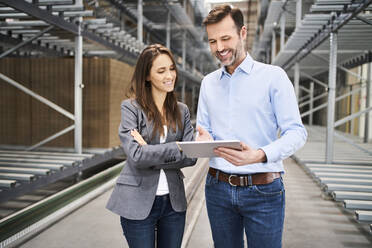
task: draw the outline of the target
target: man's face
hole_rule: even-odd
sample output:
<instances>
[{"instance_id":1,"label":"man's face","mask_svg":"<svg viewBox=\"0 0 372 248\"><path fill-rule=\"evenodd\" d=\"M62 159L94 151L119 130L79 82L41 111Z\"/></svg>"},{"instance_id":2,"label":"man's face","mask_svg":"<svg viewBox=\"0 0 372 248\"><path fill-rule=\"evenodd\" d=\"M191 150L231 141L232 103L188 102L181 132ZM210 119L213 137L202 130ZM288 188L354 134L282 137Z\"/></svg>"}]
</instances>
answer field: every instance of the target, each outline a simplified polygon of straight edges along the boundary
<instances>
[{"instance_id":1,"label":"man's face","mask_svg":"<svg viewBox=\"0 0 372 248\"><path fill-rule=\"evenodd\" d=\"M228 15L219 22L215 24L208 24L206 29L208 36L209 43L211 51L224 66L228 67L232 67L233 71L240 63L245 56L245 51L243 42L246 36L246 28L244 27L238 32L234 22L230 15Z\"/></svg>"}]
</instances>

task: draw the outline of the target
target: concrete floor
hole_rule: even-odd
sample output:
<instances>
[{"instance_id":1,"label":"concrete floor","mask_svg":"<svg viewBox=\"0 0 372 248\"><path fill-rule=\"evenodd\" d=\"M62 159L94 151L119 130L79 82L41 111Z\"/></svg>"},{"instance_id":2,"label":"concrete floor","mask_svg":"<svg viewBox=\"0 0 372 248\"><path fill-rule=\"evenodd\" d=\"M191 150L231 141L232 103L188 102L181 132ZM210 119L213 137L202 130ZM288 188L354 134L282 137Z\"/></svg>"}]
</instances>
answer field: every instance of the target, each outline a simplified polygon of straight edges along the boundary
<instances>
[{"instance_id":1,"label":"concrete floor","mask_svg":"<svg viewBox=\"0 0 372 248\"><path fill-rule=\"evenodd\" d=\"M283 247L288 248L339 248L343 247L356 248L372 248L372 236L368 231L368 225L362 226L355 222L354 218L351 213L346 213L335 201L324 199L318 186L304 171L304 170L291 159L287 159L284 164L286 172L284 175L284 180L286 192L286 213L283 240ZM206 209L204 205L188 245L189 248L200 247L213 247L213 243Z\"/></svg>"},{"instance_id":2,"label":"concrete floor","mask_svg":"<svg viewBox=\"0 0 372 248\"><path fill-rule=\"evenodd\" d=\"M285 227L283 239L283 247L288 248L332 248L349 247L357 248L372 247L372 235L368 232L367 228L356 223L351 213L345 213L343 209L331 200L324 199L318 186L293 160L287 159L285 163L286 173L284 177L286 188L286 212ZM125 240L122 235L118 217L105 209L104 207L111 192L110 190L71 214L24 244L20 247L25 248L46 247L50 248L95 247L127 247ZM204 205L201 212L188 244L188 248L202 248L213 247L207 213Z\"/></svg>"},{"instance_id":3,"label":"concrete floor","mask_svg":"<svg viewBox=\"0 0 372 248\"><path fill-rule=\"evenodd\" d=\"M308 248L321 248L325 247L330 248L350 247L357 248L372 247L372 235L369 233L367 225L363 226L359 224L354 220L353 213L346 213L340 205L332 200L327 199L321 195L321 191L319 187L304 170L291 159L285 160L285 171L284 179L286 190L286 214L283 241L283 246L287 248Z\"/></svg>"}]
</instances>

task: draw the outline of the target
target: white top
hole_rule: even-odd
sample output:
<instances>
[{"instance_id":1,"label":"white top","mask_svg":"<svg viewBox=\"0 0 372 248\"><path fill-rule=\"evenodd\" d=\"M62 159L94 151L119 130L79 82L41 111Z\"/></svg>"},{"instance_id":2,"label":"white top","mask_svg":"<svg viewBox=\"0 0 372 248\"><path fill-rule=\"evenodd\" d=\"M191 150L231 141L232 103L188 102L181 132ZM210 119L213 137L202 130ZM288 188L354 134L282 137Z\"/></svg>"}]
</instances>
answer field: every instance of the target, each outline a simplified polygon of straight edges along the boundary
<instances>
[{"instance_id":1,"label":"white top","mask_svg":"<svg viewBox=\"0 0 372 248\"><path fill-rule=\"evenodd\" d=\"M160 175L156 195L164 195L169 194L169 190L167 180L165 173L163 169L160 170ZM167 136L167 126L165 125L163 126L164 130L164 136L160 136L160 143L165 143Z\"/></svg>"}]
</instances>

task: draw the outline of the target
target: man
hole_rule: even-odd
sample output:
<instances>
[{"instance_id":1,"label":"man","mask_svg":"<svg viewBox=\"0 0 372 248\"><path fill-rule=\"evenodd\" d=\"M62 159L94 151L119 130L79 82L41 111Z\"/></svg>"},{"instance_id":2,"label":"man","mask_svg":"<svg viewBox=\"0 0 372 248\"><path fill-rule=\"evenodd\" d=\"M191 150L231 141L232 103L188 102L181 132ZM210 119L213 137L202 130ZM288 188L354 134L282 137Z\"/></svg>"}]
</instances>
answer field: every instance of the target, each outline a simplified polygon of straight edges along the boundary
<instances>
[{"instance_id":1,"label":"man","mask_svg":"<svg viewBox=\"0 0 372 248\"><path fill-rule=\"evenodd\" d=\"M209 74L203 79L200 92L197 117L198 140L227 140L236 139L241 141L242 151L225 148L219 148L214 151L218 157L210 158L210 166L206 181L205 189L207 209L215 247L232 248L244 248L243 237L244 229L249 248L272 248L281 247L284 218L285 198L285 193L281 176L284 171L282 160L290 156L305 143L307 134L301 120L293 87L285 72L281 68L254 61L245 50L244 43L248 31L243 24L243 16L240 10L226 5L214 7L204 21L211 51L223 65L220 69Z\"/></svg>"}]
</instances>

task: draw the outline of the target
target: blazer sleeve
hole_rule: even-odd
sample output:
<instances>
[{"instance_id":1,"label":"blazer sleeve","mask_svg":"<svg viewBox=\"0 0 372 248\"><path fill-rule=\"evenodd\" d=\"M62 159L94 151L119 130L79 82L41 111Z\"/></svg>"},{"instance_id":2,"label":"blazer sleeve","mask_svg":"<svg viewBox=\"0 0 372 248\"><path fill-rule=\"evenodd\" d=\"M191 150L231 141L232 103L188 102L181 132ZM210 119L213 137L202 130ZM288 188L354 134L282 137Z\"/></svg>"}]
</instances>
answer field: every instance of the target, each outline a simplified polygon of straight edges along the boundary
<instances>
[{"instance_id":1,"label":"blazer sleeve","mask_svg":"<svg viewBox=\"0 0 372 248\"><path fill-rule=\"evenodd\" d=\"M183 152L179 152L181 153L181 158L179 161L175 161L172 163L155 165L154 168L157 169L177 169L185 167L192 166L196 164L197 158L188 158ZM190 113L188 108L185 104L183 107L184 118L183 129L182 141L190 141L194 140L194 131L190 118Z\"/></svg>"},{"instance_id":2,"label":"blazer sleeve","mask_svg":"<svg viewBox=\"0 0 372 248\"><path fill-rule=\"evenodd\" d=\"M131 100L125 100L121 106L121 122L119 128L119 137L124 151L127 156L127 160L130 160L134 166L135 166L139 169L144 169L154 167L154 165L160 165L174 164L184 160L185 158L181 153L177 146L176 142L172 142L160 144L152 145L150 144L142 146L134 139L130 133L131 130L139 128L137 123L138 113L138 108L134 106ZM187 137L191 136L188 132Z\"/></svg>"}]
</instances>

